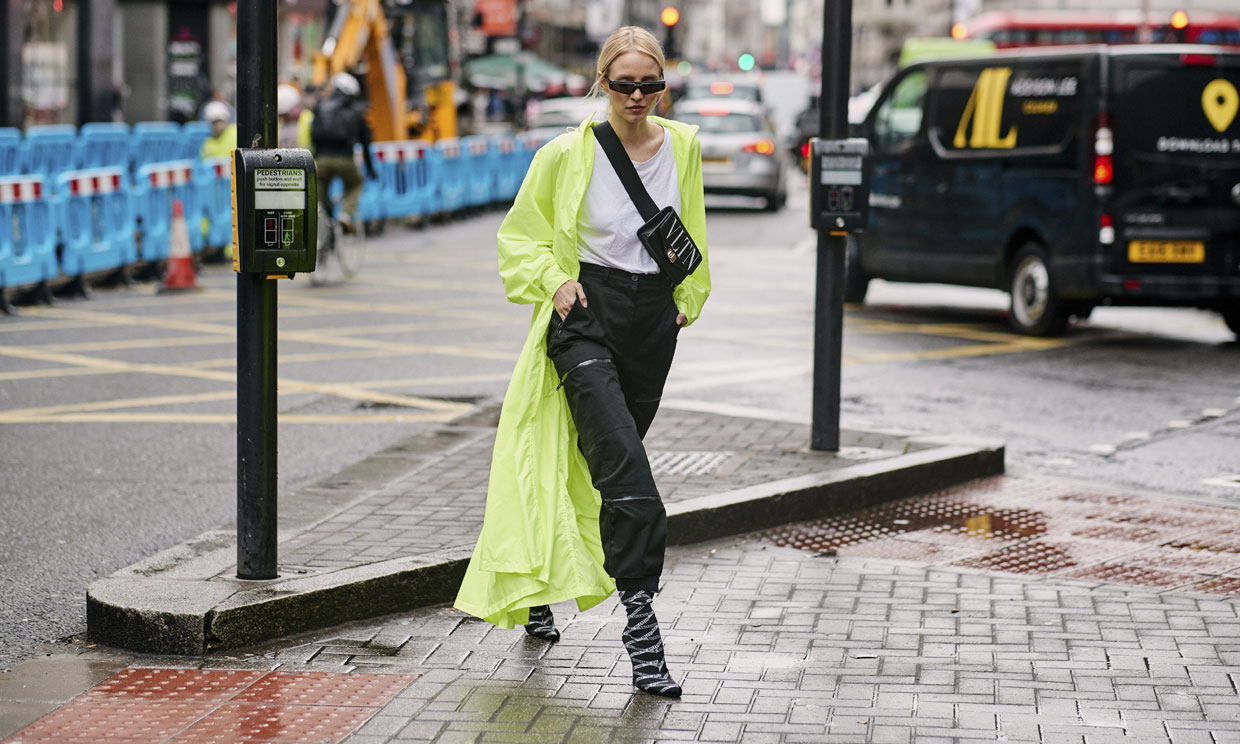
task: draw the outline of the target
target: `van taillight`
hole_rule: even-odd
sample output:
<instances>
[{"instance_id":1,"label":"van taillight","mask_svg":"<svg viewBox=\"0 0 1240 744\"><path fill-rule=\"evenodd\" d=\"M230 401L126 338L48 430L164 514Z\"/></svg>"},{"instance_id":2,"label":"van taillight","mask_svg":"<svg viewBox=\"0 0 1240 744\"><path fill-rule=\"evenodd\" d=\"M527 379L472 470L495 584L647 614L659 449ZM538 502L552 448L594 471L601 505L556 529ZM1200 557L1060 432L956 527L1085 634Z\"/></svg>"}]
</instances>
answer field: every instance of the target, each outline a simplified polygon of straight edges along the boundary
<instances>
[{"instance_id":1,"label":"van taillight","mask_svg":"<svg viewBox=\"0 0 1240 744\"><path fill-rule=\"evenodd\" d=\"M1109 155L1096 155L1094 167L1094 183L1100 185L1106 185L1111 183L1114 175L1112 157Z\"/></svg>"},{"instance_id":2,"label":"van taillight","mask_svg":"<svg viewBox=\"0 0 1240 744\"><path fill-rule=\"evenodd\" d=\"M1094 147L1095 155L1093 176L1095 184L1106 185L1111 183L1114 175L1112 156L1113 152L1113 135L1109 123L1109 115L1105 112L1098 113L1095 135Z\"/></svg>"},{"instance_id":3,"label":"van taillight","mask_svg":"<svg viewBox=\"0 0 1240 744\"><path fill-rule=\"evenodd\" d=\"M1186 66L1214 66L1216 62L1214 55L1206 54L1183 54L1180 58L1182 64Z\"/></svg>"},{"instance_id":4,"label":"van taillight","mask_svg":"<svg viewBox=\"0 0 1240 744\"><path fill-rule=\"evenodd\" d=\"M1115 232L1113 216L1107 213L1103 213L1100 218L1099 225L1099 235L1098 239L1101 244L1109 245L1114 243L1115 239Z\"/></svg>"}]
</instances>

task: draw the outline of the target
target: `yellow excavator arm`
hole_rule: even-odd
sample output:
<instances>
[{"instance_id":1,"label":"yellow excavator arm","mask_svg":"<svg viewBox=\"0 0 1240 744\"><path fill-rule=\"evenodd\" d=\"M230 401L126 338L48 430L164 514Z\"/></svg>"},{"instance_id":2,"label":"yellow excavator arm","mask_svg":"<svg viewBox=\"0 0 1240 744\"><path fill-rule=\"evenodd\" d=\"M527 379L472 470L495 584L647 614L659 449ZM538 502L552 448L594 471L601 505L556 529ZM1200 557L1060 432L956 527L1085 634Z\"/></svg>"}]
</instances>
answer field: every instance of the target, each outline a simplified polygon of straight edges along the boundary
<instances>
[{"instance_id":1,"label":"yellow excavator arm","mask_svg":"<svg viewBox=\"0 0 1240 744\"><path fill-rule=\"evenodd\" d=\"M408 139L408 118L405 99L406 77L397 57L380 0L345 0L332 23L322 49L314 58L312 81L319 88L327 86L334 75L352 68L364 61L366 65L366 85L370 106L370 121L375 142Z\"/></svg>"}]
</instances>

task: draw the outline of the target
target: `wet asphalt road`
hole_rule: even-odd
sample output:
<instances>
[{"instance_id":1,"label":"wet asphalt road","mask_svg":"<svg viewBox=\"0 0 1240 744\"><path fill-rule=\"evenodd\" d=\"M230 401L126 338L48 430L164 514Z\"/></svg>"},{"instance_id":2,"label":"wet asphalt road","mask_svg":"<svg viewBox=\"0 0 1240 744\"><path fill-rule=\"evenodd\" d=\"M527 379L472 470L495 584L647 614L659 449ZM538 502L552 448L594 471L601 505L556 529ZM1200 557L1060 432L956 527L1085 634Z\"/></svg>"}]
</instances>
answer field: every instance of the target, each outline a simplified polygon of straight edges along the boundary
<instances>
[{"instance_id":1,"label":"wet asphalt road","mask_svg":"<svg viewBox=\"0 0 1240 744\"><path fill-rule=\"evenodd\" d=\"M234 279L230 269L215 264L200 275L203 293L156 297L153 285L99 291L91 301L67 301L0 322L0 591L0 669L37 653L44 642L85 631L84 592L90 581L233 519L235 506ZM1227 504L1240 494L1226 479L1240 473L1240 386L1235 381L1240 348L1218 318L1198 311L1102 309L1059 340L1032 340L1007 333L1004 295L983 290L875 283L866 304L846 312L842 416L843 426L988 436L1007 442L1009 470L1097 482ZM280 287L280 442L279 473L282 498L466 408L468 402L500 397L528 324L529 308L506 304L494 272L494 232L503 213L494 211L417 231L395 226L374 241L361 277L315 289L300 279ZM804 190L794 188L787 209L771 216L744 199L713 200L708 219L715 292L701 321L683 333L665 401L754 408L808 420L811 414L814 241L806 223Z\"/></svg>"}]
</instances>

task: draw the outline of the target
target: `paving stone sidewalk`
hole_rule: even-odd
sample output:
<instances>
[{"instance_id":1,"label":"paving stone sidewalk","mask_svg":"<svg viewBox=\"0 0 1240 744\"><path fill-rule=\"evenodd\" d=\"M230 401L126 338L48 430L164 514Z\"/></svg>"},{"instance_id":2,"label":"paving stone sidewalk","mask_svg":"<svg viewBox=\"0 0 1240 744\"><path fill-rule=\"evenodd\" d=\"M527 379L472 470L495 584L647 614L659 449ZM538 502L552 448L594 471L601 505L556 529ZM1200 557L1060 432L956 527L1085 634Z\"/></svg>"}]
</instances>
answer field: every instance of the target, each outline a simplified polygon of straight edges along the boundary
<instances>
[{"instance_id":1,"label":"paving stone sidewalk","mask_svg":"<svg viewBox=\"0 0 1240 744\"><path fill-rule=\"evenodd\" d=\"M989 741L1095 744L1101 742L1240 743L1240 605L1233 599L1203 593L1066 578L1034 566L1033 575L780 546L789 534L814 534L825 527L818 521L670 548L661 592L656 601L671 669L686 691L677 702L633 692L629 664L619 641L625 614L614 597L582 614L570 602L553 606L563 638L553 645L527 637L520 629L501 630L442 604L204 657L123 654L77 641L60 652L102 682L3 742L93 742L100 731L129 732L132 742L343 741L355 744L402 742L896 742L908 744ZM1004 476L894 503L888 509L897 515L939 509L946 499L977 498L992 504L1019 491L1027 509L1050 515L1067 493L1062 483ZM1173 512L1180 503L1143 495L1143 509ZM1130 546L1154 557L1164 549L1133 534ZM989 534L968 531L977 551L991 550ZM848 516L837 520L840 539L849 540ZM0 702L15 699L4 679L0 677ZM1084 484L1068 490L1087 496L1104 493ZM861 547L891 540L876 531Z\"/></svg>"},{"instance_id":2,"label":"paving stone sidewalk","mask_svg":"<svg viewBox=\"0 0 1240 744\"><path fill-rule=\"evenodd\" d=\"M363 480L375 465L393 458L415 463L403 476L374 493L354 500L281 544L281 568L315 573L370 562L423 554L454 547L471 547L481 529L495 430L489 424L498 413L493 408L456 424L417 438L358 465L327 486L336 492L353 477ZM887 459L934 446L898 435L852 431L842 432L843 450L838 454L808 451L809 431L804 424L670 409L661 412L645 441L662 498L668 504L838 468L860 462Z\"/></svg>"},{"instance_id":3,"label":"paving stone sidewalk","mask_svg":"<svg viewBox=\"0 0 1240 744\"><path fill-rule=\"evenodd\" d=\"M664 589L656 601L674 674L683 681L685 696L676 703L633 694L619 641L625 615L615 600L578 615L570 604L555 606L564 637L555 646L529 639L520 631L499 630L447 608L422 610L378 624L355 625L336 636L261 653L250 661L290 669L346 669L421 675L351 738L350 744L423 741L620 742L685 740L719 742L904 742L922 744L954 741L1099 742L1240 742L1240 619L1235 601L1077 581L1029 578L890 560L821 557L752 535L672 549Z\"/></svg>"},{"instance_id":4,"label":"paving stone sidewalk","mask_svg":"<svg viewBox=\"0 0 1240 744\"><path fill-rule=\"evenodd\" d=\"M294 633L449 600L453 596L482 524L498 406L479 408L473 415L415 436L280 502L279 578L270 582L241 582L236 579L235 530L218 530L129 567L90 586L87 609L89 635L98 642L135 651L197 654L282 637ZM1003 471L1002 445L888 432L842 431L839 453L809 451L809 425L723 412L666 407L645 439L656 479L669 511L669 541L684 543L713 538L925 492Z\"/></svg>"}]
</instances>

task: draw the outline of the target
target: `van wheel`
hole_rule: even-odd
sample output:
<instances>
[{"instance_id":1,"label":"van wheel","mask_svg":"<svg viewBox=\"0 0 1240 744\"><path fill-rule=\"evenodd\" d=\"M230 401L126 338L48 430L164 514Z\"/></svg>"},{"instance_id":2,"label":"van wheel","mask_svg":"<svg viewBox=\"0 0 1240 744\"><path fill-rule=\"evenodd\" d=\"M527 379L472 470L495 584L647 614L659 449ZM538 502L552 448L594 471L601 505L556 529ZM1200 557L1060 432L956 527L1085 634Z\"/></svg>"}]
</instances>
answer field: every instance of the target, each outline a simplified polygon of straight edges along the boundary
<instances>
[{"instance_id":1,"label":"van wheel","mask_svg":"<svg viewBox=\"0 0 1240 744\"><path fill-rule=\"evenodd\" d=\"M1068 310L1058 298L1044 248L1039 243L1031 242L1024 245L1017 253L1011 266L1009 286L1010 302L1010 323L1015 330L1026 335L1045 336L1061 335L1066 328L1069 317Z\"/></svg>"},{"instance_id":2,"label":"van wheel","mask_svg":"<svg viewBox=\"0 0 1240 744\"><path fill-rule=\"evenodd\" d=\"M1236 335L1238 340L1240 340L1240 303L1233 303L1220 308L1220 312L1228 328Z\"/></svg>"},{"instance_id":3,"label":"van wheel","mask_svg":"<svg viewBox=\"0 0 1240 744\"><path fill-rule=\"evenodd\" d=\"M859 262L858 247L855 236L849 234L847 241L843 300L847 303L863 303L867 294L870 278L863 273Z\"/></svg>"}]
</instances>

